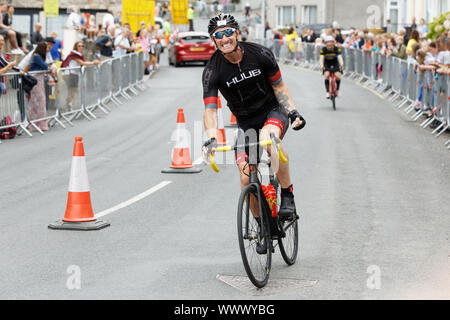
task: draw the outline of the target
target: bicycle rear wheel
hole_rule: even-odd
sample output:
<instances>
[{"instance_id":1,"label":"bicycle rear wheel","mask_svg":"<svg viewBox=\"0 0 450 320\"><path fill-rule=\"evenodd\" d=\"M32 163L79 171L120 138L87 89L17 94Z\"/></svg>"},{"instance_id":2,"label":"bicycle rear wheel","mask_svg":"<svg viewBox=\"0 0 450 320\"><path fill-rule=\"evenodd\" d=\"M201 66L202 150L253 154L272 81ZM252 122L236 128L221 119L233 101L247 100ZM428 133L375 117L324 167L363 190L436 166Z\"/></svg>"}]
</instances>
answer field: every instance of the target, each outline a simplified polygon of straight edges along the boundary
<instances>
[{"instance_id":1,"label":"bicycle rear wheel","mask_svg":"<svg viewBox=\"0 0 450 320\"><path fill-rule=\"evenodd\" d=\"M249 184L242 192L239 200L237 216L238 238L241 255L246 272L250 280L255 286L260 288L266 285L269 277L271 262L270 235L267 231L268 225L264 214L260 211L260 226L250 210L250 200L253 196L256 202L258 198L258 193L255 186ZM266 245L267 250L265 254L258 254L256 250L258 243Z\"/></svg>"}]
</instances>

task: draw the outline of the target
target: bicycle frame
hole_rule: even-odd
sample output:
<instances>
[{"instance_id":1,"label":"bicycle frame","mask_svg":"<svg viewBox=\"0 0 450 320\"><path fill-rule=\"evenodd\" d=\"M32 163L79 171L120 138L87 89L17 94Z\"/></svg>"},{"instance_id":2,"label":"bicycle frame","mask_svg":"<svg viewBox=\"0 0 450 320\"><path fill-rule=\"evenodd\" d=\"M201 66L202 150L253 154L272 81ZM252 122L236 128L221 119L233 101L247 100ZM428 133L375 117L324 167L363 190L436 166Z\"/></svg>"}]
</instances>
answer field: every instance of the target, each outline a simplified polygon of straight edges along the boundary
<instances>
[{"instance_id":1,"label":"bicycle frame","mask_svg":"<svg viewBox=\"0 0 450 320\"><path fill-rule=\"evenodd\" d=\"M331 77L330 86L330 98L334 98L335 96L335 84L336 86L335 74L334 72L330 72L330 79Z\"/></svg>"}]
</instances>

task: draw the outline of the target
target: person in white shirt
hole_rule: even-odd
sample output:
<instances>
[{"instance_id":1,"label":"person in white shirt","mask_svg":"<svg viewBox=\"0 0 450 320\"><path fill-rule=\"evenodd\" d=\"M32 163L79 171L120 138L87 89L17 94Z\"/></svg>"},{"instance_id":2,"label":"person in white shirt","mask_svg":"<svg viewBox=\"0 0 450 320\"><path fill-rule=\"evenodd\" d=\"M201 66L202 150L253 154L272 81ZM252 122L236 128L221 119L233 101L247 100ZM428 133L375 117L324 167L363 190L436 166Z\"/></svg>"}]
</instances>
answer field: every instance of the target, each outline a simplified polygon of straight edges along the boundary
<instances>
[{"instance_id":1,"label":"person in white shirt","mask_svg":"<svg viewBox=\"0 0 450 320\"><path fill-rule=\"evenodd\" d=\"M115 41L114 42L115 49L113 55L114 58L123 56L127 54L127 51L134 51L134 47L130 44L128 37L129 37L130 32L128 28L123 28L123 29L120 35L116 37Z\"/></svg>"},{"instance_id":2,"label":"person in white shirt","mask_svg":"<svg viewBox=\"0 0 450 320\"><path fill-rule=\"evenodd\" d=\"M425 25L425 21L423 18L420 20L420 24L417 27L417 31L419 32L420 38L425 38L428 32L428 29L426 23Z\"/></svg>"},{"instance_id":3,"label":"person in white shirt","mask_svg":"<svg viewBox=\"0 0 450 320\"><path fill-rule=\"evenodd\" d=\"M108 11L103 17L102 24L104 29L107 30L108 30L109 27L114 26L115 22L114 21L114 17L111 12L112 11Z\"/></svg>"},{"instance_id":4,"label":"person in white shirt","mask_svg":"<svg viewBox=\"0 0 450 320\"><path fill-rule=\"evenodd\" d=\"M76 7L72 7L71 12L67 20L66 25L67 27L72 28L78 30L81 28L81 18Z\"/></svg>"}]
</instances>

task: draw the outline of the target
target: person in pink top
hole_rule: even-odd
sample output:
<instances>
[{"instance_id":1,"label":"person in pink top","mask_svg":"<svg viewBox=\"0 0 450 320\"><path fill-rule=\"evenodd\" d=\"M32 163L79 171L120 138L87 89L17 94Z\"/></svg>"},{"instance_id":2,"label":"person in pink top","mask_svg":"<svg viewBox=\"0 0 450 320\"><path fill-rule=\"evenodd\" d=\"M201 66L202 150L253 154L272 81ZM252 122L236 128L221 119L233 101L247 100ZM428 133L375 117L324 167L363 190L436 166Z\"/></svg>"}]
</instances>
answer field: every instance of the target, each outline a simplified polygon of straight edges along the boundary
<instances>
[{"instance_id":1,"label":"person in pink top","mask_svg":"<svg viewBox=\"0 0 450 320\"><path fill-rule=\"evenodd\" d=\"M150 47L150 41L147 29L142 29L139 36L139 42L144 54L144 69L145 74L149 74L148 73L147 67L148 68L150 64L150 57L149 53Z\"/></svg>"}]
</instances>

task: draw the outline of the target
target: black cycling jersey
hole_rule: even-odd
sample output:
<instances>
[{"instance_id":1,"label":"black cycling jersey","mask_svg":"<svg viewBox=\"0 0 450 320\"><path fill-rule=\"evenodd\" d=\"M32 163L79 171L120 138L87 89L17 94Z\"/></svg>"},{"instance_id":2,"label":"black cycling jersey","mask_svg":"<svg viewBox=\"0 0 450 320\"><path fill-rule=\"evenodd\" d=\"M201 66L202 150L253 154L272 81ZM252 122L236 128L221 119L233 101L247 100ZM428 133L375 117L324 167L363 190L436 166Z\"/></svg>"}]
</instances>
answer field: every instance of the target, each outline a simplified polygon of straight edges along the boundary
<instances>
[{"instance_id":1,"label":"black cycling jersey","mask_svg":"<svg viewBox=\"0 0 450 320\"><path fill-rule=\"evenodd\" d=\"M274 93L272 86L278 84L282 81L279 67L275 58L271 51L265 47L258 44L247 42L239 42L239 45L243 51L243 56L242 61L238 64L234 64L228 61L219 50L215 52L207 64L203 72L203 97L206 108L217 108L217 98L219 89L227 102L227 104L231 111L236 117L238 121L248 119L278 106L278 102Z\"/></svg>"},{"instance_id":2,"label":"black cycling jersey","mask_svg":"<svg viewBox=\"0 0 450 320\"><path fill-rule=\"evenodd\" d=\"M342 54L342 52L341 48L335 46L332 50L328 50L326 46L322 48L319 55L324 57L324 67L326 68L335 67L339 66L338 56Z\"/></svg>"}]
</instances>

